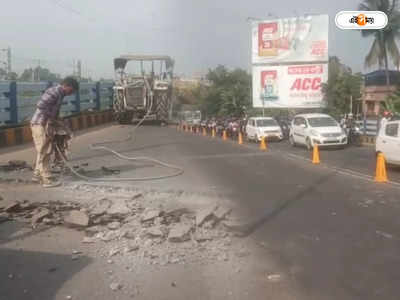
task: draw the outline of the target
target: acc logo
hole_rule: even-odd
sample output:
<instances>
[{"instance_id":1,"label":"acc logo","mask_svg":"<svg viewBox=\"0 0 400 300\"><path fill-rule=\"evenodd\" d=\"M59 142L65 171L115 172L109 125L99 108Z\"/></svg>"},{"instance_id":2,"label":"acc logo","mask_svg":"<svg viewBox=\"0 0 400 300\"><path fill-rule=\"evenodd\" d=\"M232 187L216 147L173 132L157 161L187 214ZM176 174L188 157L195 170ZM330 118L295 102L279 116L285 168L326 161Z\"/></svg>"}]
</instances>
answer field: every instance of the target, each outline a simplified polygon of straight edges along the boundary
<instances>
[{"instance_id":1,"label":"acc logo","mask_svg":"<svg viewBox=\"0 0 400 300\"><path fill-rule=\"evenodd\" d=\"M335 22L337 26L341 29L381 29L386 27L388 20L387 15L380 11L341 11L336 15Z\"/></svg>"}]
</instances>

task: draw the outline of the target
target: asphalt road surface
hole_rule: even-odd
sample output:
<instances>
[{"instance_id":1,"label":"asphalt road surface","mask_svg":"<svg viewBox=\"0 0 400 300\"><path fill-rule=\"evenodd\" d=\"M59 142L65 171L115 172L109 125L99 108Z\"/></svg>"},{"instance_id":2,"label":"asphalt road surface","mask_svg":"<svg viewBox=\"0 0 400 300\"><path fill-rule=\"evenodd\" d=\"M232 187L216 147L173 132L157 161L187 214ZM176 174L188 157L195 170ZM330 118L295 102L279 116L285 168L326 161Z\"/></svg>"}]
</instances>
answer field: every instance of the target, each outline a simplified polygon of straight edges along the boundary
<instances>
[{"instance_id":1,"label":"asphalt road surface","mask_svg":"<svg viewBox=\"0 0 400 300\"><path fill-rule=\"evenodd\" d=\"M400 207L399 202L400 180L400 170L392 168L387 172L392 183L380 184L373 182L375 163L374 149L369 147L351 147L344 150L321 150L321 165L313 165L310 161L311 153L302 148L293 148L286 142L268 144L268 151L262 153L256 144L239 145L234 141L223 141L219 138L206 137L178 131L174 128L145 126L137 131L135 139L110 145L114 149L127 156L148 156L182 167L186 173L177 177L157 181L112 183L129 186L144 186L159 190L179 190L218 194L230 200L236 205L245 224L245 233L265 248L260 263L264 259L275 262L273 272L281 274L284 281L268 291L272 294L256 295L251 299L336 299L399 299L400 289L398 282L400 275ZM123 140L133 127L117 125L88 133L76 139L72 147L71 164L85 166L88 176L98 177L105 176L101 172L103 166L121 171L114 178L167 175L174 171L144 161L131 163L117 158L104 151L94 151L87 149L90 143L108 140ZM0 153L0 163L12 159L33 160L33 150L22 150ZM81 181L72 177L66 177L67 181Z\"/></svg>"}]
</instances>

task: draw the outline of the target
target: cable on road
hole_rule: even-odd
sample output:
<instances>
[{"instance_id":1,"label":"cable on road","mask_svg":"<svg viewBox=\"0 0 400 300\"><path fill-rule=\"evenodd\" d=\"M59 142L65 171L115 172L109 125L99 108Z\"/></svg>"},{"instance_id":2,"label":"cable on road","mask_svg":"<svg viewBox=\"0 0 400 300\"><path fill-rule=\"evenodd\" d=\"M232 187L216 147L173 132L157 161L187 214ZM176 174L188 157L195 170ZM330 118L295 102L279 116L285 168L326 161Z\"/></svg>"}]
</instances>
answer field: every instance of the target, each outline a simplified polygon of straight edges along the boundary
<instances>
[{"instance_id":1,"label":"cable on road","mask_svg":"<svg viewBox=\"0 0 400 300\"><path fill-rule=\"evenodd\" d=\"M76 171L74 169L62 154L61 156L65 164L70 171L76 176L86 181L93 182L105 182L148 181L165 179L175 177L180 175L184 173L184 170L180 167L170 164L161 161L153 158L144 156L140 157L132 157L126 156L122 154L111 148L104 146L110 144L122 143L130 141L135 141L136 137L135 133L136 131L146 119L149 115L151 111L153 104L153 95L150 96L151 102L149 108L146 114L136 125L129 133L127 138L122 140L106 141L101 142L92 144L88 148L95 151L102 150L110 153L118 157L123 160L132 161L147 161L166 168L174 170L175 172L171 174L165 175L145 177L109 178L96 178L90 177L83 175ZM57 145L56 146L57 150L61 152Z\"/></svg>"}]
</instances>

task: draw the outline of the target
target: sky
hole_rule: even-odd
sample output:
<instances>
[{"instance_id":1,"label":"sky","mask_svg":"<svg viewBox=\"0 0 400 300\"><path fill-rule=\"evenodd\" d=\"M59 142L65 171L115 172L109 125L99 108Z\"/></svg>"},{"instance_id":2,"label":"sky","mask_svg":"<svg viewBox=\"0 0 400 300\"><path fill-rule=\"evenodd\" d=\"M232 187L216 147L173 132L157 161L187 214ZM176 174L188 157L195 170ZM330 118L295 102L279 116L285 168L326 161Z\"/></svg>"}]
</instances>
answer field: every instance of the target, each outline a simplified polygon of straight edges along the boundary
<instances>
[{"instance_id":1,"label":"sky","mask_svg":"<svg viewBox=\"0 0 400 300\"><path fill-rule=\"evenodd\" d=\"M172 56L176 60L175 73L191 76L204 73L209 69L221 64L231 68L250 68L250 24L246 21L247 17L266 18L269 14L280 17L291 17L307 14L328 14L330 19L329 38L329 55L335 55L357 72L373 71L364 69L364 58L371 44L371 40L362 39L359 31L341 30L336 27L334 21L335 14L342 10L356 10L360 0L281 0L277 1L263 0L112 0L2 0L0 14L0 49L10 46L12 50L14 71L20 72L26 67L41 65L63 75L71 74L73 69L73 61L80 59L82 63L84 76L90 75L93 79L114 77L113 58L125 53L140 54L159 54ZM5 59L4 53L0 52L0 61Z\"/></svg>"}]
</instances>

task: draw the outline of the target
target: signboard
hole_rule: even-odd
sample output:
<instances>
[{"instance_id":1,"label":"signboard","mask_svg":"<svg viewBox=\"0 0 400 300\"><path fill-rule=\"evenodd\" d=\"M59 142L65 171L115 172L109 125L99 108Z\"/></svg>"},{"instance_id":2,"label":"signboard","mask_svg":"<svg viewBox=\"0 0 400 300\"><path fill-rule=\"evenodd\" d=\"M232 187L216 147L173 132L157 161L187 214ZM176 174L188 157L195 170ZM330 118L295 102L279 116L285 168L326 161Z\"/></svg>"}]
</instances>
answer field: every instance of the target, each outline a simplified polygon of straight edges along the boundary
<instances>
[{"instance_id":1,"label":"signboard","mask_svg":"<svg viewBox=\"0 0 400 300\"><path fill-rule=\"evenodd\" d=\"M317 15L315 16L309 16L294 18L290 18L266 21L258 22L254 22L252 28L252 64L258 64L296 63L303 62L319 62L328 61L328 33L329 19L327 15Z\"/></svg>"},{"instance_id":2,"label":"signboard","mask_svg":"<svg viewBox=\"0 0 400 300\"><path fill-rule=\"evenodd\" d=\"M253 107L278 108L319 108L324 106L322 88L322 83L326 82L328 78L328 63L320 64L273 66L253 66Z\"/></svg>"}]
</instances>

